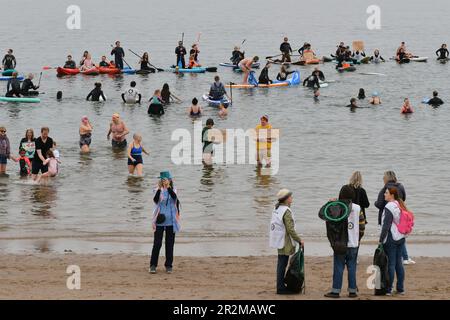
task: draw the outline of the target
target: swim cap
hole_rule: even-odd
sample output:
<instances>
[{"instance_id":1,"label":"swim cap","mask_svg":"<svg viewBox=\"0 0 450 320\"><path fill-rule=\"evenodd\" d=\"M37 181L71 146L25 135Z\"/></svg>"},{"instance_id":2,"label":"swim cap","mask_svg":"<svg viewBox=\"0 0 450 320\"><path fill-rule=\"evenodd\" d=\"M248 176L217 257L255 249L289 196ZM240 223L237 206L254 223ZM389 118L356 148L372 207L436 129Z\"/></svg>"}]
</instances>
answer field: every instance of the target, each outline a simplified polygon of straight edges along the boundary
<instances>
[{"instance_id":1,"label":"swim cap","mask_svg":"<svg viewBox=\"0 0 450 320\"><path fill-rule=\"evenodd\" d=\"M372 94L373 97L378 97L379 93L378 95L378 92L374 91Z\"/></svg>"}]
</instances>

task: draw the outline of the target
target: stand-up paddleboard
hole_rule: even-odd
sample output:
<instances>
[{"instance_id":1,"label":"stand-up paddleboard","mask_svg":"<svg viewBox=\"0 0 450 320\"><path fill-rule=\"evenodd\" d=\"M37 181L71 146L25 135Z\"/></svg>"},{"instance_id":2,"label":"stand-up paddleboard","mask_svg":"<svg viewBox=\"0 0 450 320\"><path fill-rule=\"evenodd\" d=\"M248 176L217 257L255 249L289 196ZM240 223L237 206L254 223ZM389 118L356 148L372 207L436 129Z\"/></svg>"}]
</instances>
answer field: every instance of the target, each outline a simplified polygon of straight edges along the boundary
<instances>
[{"instance_id":1,"label":"stand-up paddleboard","mask_svg":"<svg viewBox=\"0 0 450 320\"><path fill-rule=\"evenodd\" d=\"M427 62L428 58L429 57L413 57L409 59L411 60L409 61L420 62Z\"/></svg>"},{"instance_id":2,"label":"stand-up paddleboard","mask_svg":"<svg viewBox=\"0 0 450 320\"><path fill-rule=\"evenodd\" d=\"M9 81L12 77L13 76L0 76L0 81ZM24 76L17 76L17 79L20 81L24 80Z\"/></svg>"},{"instance_id":3,"label":"stand-up paddleboard","mask_svg":"<svg viewBox=\"0 0 450 320\"><path fill-rule=\"evenodd\" d=\"M218 107L222 104L226 107L230 106L231 105L231 101L225 96L220 100L214 100L209 97L208 94L204 94L202 97L203 100L207 102L211 106Z\"/></svg>"},{"instance_id":4,"label":"stand-up paddleboard","mask_svg":"<svg viewBox=\"0 0 450 320\"><path fill-rule=\"evenodd\" d=\"M300 72L298 71L294 71L296 72L292 73L292 77L289 79L285 81L273 81L273 83L269 84L259 84L253 72L250 73L247 84L235 84L227 85L224 87L231 88L241 89L256 88L263 88L284 87L288 86L299 85L300 83Z\"/></svg>"},{"instance_id":5,"label":"stand-up paddleboard","mask_svg":"<svg viewBox=\"0 0 450 320\"><path fill-rule=\"evenodd\" d=\"M39 98L23 97L5 97L1 96L0 99L0 101L8 102L27 103L39 103L40 101L40 99Z\"/></svg>"},{"instance_id":6,"label":"stand-up paddleboard","mask_svg":"<svg viewBox=\"0 0 450 320\"><path fill-rule=\"evenodd\" d=\"M237 68L238 66L235 65L231 63L220 63L219 65L223 67ZM260 63L258 62L252 64L252 68L255 68L256 69L260 67Z\"/></svg>"},{"instance_id":7,"label":"stand-up paddleboard","mask_svg":"<svg viewBox=\"0 0 450 320\"><path fill-rule=\"evenodd\" d=\"M426 97L422 99L422 104L428 104L428 103L430 100L430 98Z\"/></svg>"},{"instance_id":8,"label":"stand-up paddleboard","mask_svg":"<svg viewBox=\"0 0 450 320\"><path fill-rule=\"evenodd\" d=\"M386 76L385 74L373 72L360 72L362 73L358 73L362 75L366 75L381 76Z\"/></svg>"}]
</instances>

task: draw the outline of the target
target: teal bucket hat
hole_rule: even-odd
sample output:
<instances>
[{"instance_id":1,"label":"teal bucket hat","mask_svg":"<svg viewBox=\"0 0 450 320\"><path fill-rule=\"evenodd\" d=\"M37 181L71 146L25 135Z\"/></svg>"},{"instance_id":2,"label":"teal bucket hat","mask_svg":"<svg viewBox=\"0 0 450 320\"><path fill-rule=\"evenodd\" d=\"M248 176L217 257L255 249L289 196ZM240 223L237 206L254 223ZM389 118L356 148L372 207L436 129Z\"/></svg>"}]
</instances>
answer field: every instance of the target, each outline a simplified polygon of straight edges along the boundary
<instances>
[{"instance_id":1,"label":"teal bucket hat","mask_svg":"<svg viewBox=\"0 0 450 320\"><path fill-rule=\"evenodd\" d=\"M168 179L168 180L172 179L172 177L169 171L162 171L164 172L160 172L160 177L161 181L163 179Z\"/></svg>"}]
</instances>

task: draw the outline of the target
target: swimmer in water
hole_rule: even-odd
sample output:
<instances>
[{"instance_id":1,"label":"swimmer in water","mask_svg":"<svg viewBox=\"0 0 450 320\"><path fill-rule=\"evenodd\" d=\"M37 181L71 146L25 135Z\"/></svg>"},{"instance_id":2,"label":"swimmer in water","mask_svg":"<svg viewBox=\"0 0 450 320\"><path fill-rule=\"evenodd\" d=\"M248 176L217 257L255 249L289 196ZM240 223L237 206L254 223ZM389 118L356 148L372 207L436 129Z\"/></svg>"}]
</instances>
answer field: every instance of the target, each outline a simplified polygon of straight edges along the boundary
<instances>
[{"instance_id":1,"label":"swimmer in water","mask_svg":"<svg viewBox=\"0 0 450 320\"><path fill-rule=\"evenodd\" d=\"M143 172L143 163L142 152L149 156L149 154L145 149L142 144L142 136L137 133L133 135L133 142L129 145L128 150L128 164L129 174L133 175L136 171L137 176L142 176Z\"/></svg>"},{"instance_id":2,"label":"swimmer in water","mask_svg":"<svg viewBox=\"0 0 450 320\"><path fill-rule=\"evenodd\" d=\"M414 112L412 106L411 107L410 102L408 98L405 98L404 101L404 103L401 109L401 113L403 114L412 113Z\"/></svg>"},{"instance_id":3,"label":"swimmer in water","mask_svg":"<svg viewBox=\"0 0 450 320\"><path fill-rule=\"evenodd\" d=\"M373 92L371 99L369 101L370 104L375 105L379 105L381 104L381 100L378 93L377 92Z\"/></svg>"},{"instance_id":4,"label":"swimmer in water","mask_svg":"<svg viewBox=\"0 0 450 320\"><path fill-rule=\"evenodd\" d=\"M193 97L192 104L188 110L189 116L194 117L200 117L202 112L202 110L200 106L198 104L198 99Z\"/></svg>"}]
</instances>

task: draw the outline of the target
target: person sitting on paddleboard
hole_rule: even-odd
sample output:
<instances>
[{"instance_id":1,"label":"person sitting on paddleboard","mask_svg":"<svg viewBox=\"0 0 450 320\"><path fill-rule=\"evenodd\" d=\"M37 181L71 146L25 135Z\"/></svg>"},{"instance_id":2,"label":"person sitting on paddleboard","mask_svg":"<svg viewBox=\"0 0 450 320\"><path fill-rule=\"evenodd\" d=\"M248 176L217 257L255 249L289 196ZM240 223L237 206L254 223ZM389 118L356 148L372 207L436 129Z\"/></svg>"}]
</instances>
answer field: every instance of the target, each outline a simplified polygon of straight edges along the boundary
<instances>
[{"instance_id":1,"label":"person sitting on paddleboard","mask_svg":"<svg viewBox=\"0 0 450 320\"><path fill-rule=\"evenodd\" d=\"M374 52L373 56L370 57L370 61L376 63L385 62L385 60L380 54L379 50L377 48Z\"/></svg>"},{"instance_id":2,"label":"person sitting on paddleboard","mask_svg":"<svg viewBox=\"0 0 450 320\"><path fill-rule=\"evenodd\" d=\"M286 81L288 76L296 71L287 71L286 67L285 65L281 65L280 71L277 76L276 79L279 81Z\"/></svg>"},{"instance_id":3,"label":"person sitting on paddleboard","mask_svg":"<svg viewBox=\"0 0 450 320\"><path fill-rule=\"evenodd\" d=\"M402 60L407 59L409 58L405 51L405 49L401 48L400 47L397 53L396 60L399 62L404 61Z\"/></svg>"},{"instance_id":4,"label":"person sitting on paddleboard","mask_svg":"<svg viewBox=\"0 0 450 320\"><path fill-rule=\"evenodd\" d=\"M92 59L91 54L87 53L86 57L84 58L83 63L80 67L80 71L86 71L91 69L95 67L94 63Z\"/></svg>"},{"instance_id":5,"label":"person sitting on paddleboard","mask_svg":"<svg viewBox=\"0 0 450 320\"><path fill-rule=\"evenodd\" d=\"M31 72L23 82L21 91L24 96L36 95L40 94L36 91L29 91L32 90L37 90L39 87L39 85L37 86L34 85L32 81L34 78L34 76Z\"/></svg>"},{"instance_id":6,"label":"person sitting on paddleboard","mask_svg":"<svg viewBox=\"0 0 450 320\"><path fill-rule=\"evenodd\" d=\"M63 68L70 69L75 69L76 67L76 65L75 61L72 60L72 56L70 55L67 56L67 61L65 63Z\"/></svg>"},{"instance_id":7,"label":"person sitting on paddleboard","mask_svg":"<svg viewBox=\"0 0 450 320\"><path fill-rule=\"evenodd\" d=\"M195 52L193 52L190 54L189 61L188 69L197 68L202 66L199 64L198 63L195 59Z\"/></svg>"},{"instance_id":8,"label":"person sitting on paddleboard","mask_svg":"<svg viewBox=\"0 0 450 320\"><path fill-rule=\"evenodd\" d=\"M248 77L252 67L253 63L255 63L259 61L259 57L257 56L252 57L254 58L246 58L240 61L239 65L238 65L241 70L243 71L244 75L243 80L243 84L248 84Z\"/></svg>"},{"instance_id":9,"label":"person sitting on paddleboard","mask_svg":"<svg viewBox=\"0 0 450 320\"><path fill-rule=\"evenodd\" d=\"M244 59L244 53L240 51L240 48L236 46L235 46L233 51L232 54L232 58L231 56L230 60L233 64L237 66L238 65L240 61Z\"/></svg>"},{"instance_id":10,"label":"person sitting on paddleboard","mask_svg":"<svg viewBox=\"0 0 450 320\"><path fill-rule=\"evenodd\" d=\"M320 86L318 74L319 73L315 72L314 73L305 79L303 83L303 86L307 86L309 88L320 88Z\"/></svg>"},{"instance_id":11,"label":"person sitting on paddleboard","mask_svg":"<svg viewBox=\"0 0 450 320\"><path fill-rule=\"evenodd\" d=\"M99 82L95 83L95 88L90 92L86 98L86 99L88 102L91 98L91 101L100 101L100 97L104 100L102 101L106 101L106 97L105 97L103 92L101 89L101 83L97 83Z\"/></svg>"},{"instance_id":12,"label":"person sitting on paddleboard","mask_svg":"<svg viewBox=\"0 0 450 320\"><path fill-rule=\"evenodd\" d=\"M228 95L225 88L223 84L220 80L220 78L219 76L215 76L214 81L215 82L211 85L209 93L209 96L211 100L217 100L215 101L222 100L225 96L229 99Z\"/></svg>"},{"instance_id":13,"label":"person sitting on paddleboard","mask_svg":"<svg viewBox=\"0 0 450 320\"><path fill-rule=\"evenodd\" d=\"M438 93L439 92L435 91L433 93L433 98L429 100L427 104L433 106L433 107L437 107L445 103L438 97Z\"/></svg>"},{"instance_id":14,"label":"person sitting on paddleboard","mask_svg":"<svg viewBox=\"0 0 450 320\"><path fill-rule=\"evenodd\" d=\"M123 57L125 57L125 53L123 49L120 45L120 41L116 41L115 43L116 47L112 49L111 54L112 55L114 55L115 59L115 64L117 68L122 69L124 68L123 61Z\"/></svg>"},{"instance_id":15,"label":"person sitting on paddleboard","mask_svg":"<svg viewBox=\"0 0 450 320\"><path fill-rule=\"evenodd\" d=\"M150 66L149 60L149 56L148 52L144 52L144 53L139 63L140 63L140 70L143 70L148 71L155 74L156 70Z\"/></svg>"},{"instance_id":16,"label":"person sitting on paddleboard","mask_svg":"<svg viewBox=\"0 0 450 320\"><path fill-rule=\"evenodd\" d=\"M8 70L15 69L16 65L16 59L14 55L13 56L13 51L12 49L8 49L7 53L4 57L2 61L3 68L4 70Z\"/></svg>"},{"instance_id":17,"label":"person sitting on paddleboard","mask_svg":"<svg viewBox=\"0 0 450 320\"><path fill-rule=\"evenodd\" d=\"M272 82L269 77L269 69L271 64L269 63L268 62L262 70L259 77L258 82L260 84L271 84Z\"/></svg>"},{"instance_id":18,"label":"person sitting on paddleboard","mask_svg":"<svg viewBox=\"0 0 450 320\"><path fill-rule=\"evenodd\" d=\"M353 52L352 56L353 60L354 61L358 62L362 60L362 59L367 56L366 55L364 51L360 51L358 50L354 52Z\"/></svg>"},{"instance_id":19,"label":"person sitting on paddleboard","mask_svg":"<svg viewBox=\"0 0 450 320\"><path fill-rule=\"evenodd\" d=\"M110 67L110 65L107 61L107 57L106 56L102 56L101 58L101 62L99 63L99 67L106 67L106 68Z\"/></svg>"},{"instance_id":20,"label":"person sitting on paddleboard","mask_svg":"<svg viewBox=\"0 0 450 320\"><path fill-rule=\"evenodd\" d=\"M449 52L447 48L447 44L442 44L441 48L436 51L436 55L438 56L437 60L448 60L449 54Z\"/></svg>"},{"instance_id":21,"label":"person sitting on paddleboard","mask_svg":"<svg viewBox=\"0 0 450 320\"><path fill-rule=\"evenodd\" d=\"M175 52L175 53L177 57L177 61L175 65L181 67L181 68L185 68L185 60L184 56L187 54L186 48L183 46L183 42L181 41L178 42L178 47L176 47Z\"/></svg>"},{"instance_id":22,"label":"person sitting on paddleboard","mask_svg":"<svg viewBox=\"0 0 450 320\"><path fill-rule=\"evenodd\" d=\"M280 46L280 51L282 52L282 56L283 58L282 62L291 62L291 59L290 54L292 53L292 49L287 37L284 37L284 41L283 42Z\"/></svg>"},{"instance_id":23,"label":"person sitting on paddleboard","mask_svg":"<svg viewBox=\"0 0 450 320\"><path fill-rule=\"evenodd\" d=\"M401 109L401 113L404 114L409 113L413 113L413 109L410 104L410 102L408 98L405 98L404 101L404 103Z\"/></svg>"},{"instance_id":24,"label":"person sitting on paddleboard","mask_svg":"<svg viewBox=\"0 0 450 320\"><path fill-rule=\"evenodd\" d=\"M21 91L20 82L17 78L18 74L17 72L13 72L11 77L8 81L7 86L7 91L5 96L7 97L11 97L15 96L17 97L21 97Z\"/></svg>"},{"instance_id":25,"label":"person sitting on paddleboard","mask_svg":"<svg viewBox=\"0 0 450 320\"><path fill-rule=\"evenodd\" d=\"M300 55L302 57L305 50L307 50L310 45L309 43L305 42L302 47L298 50L298 52Z\"/></svg>"}]
</instances>

